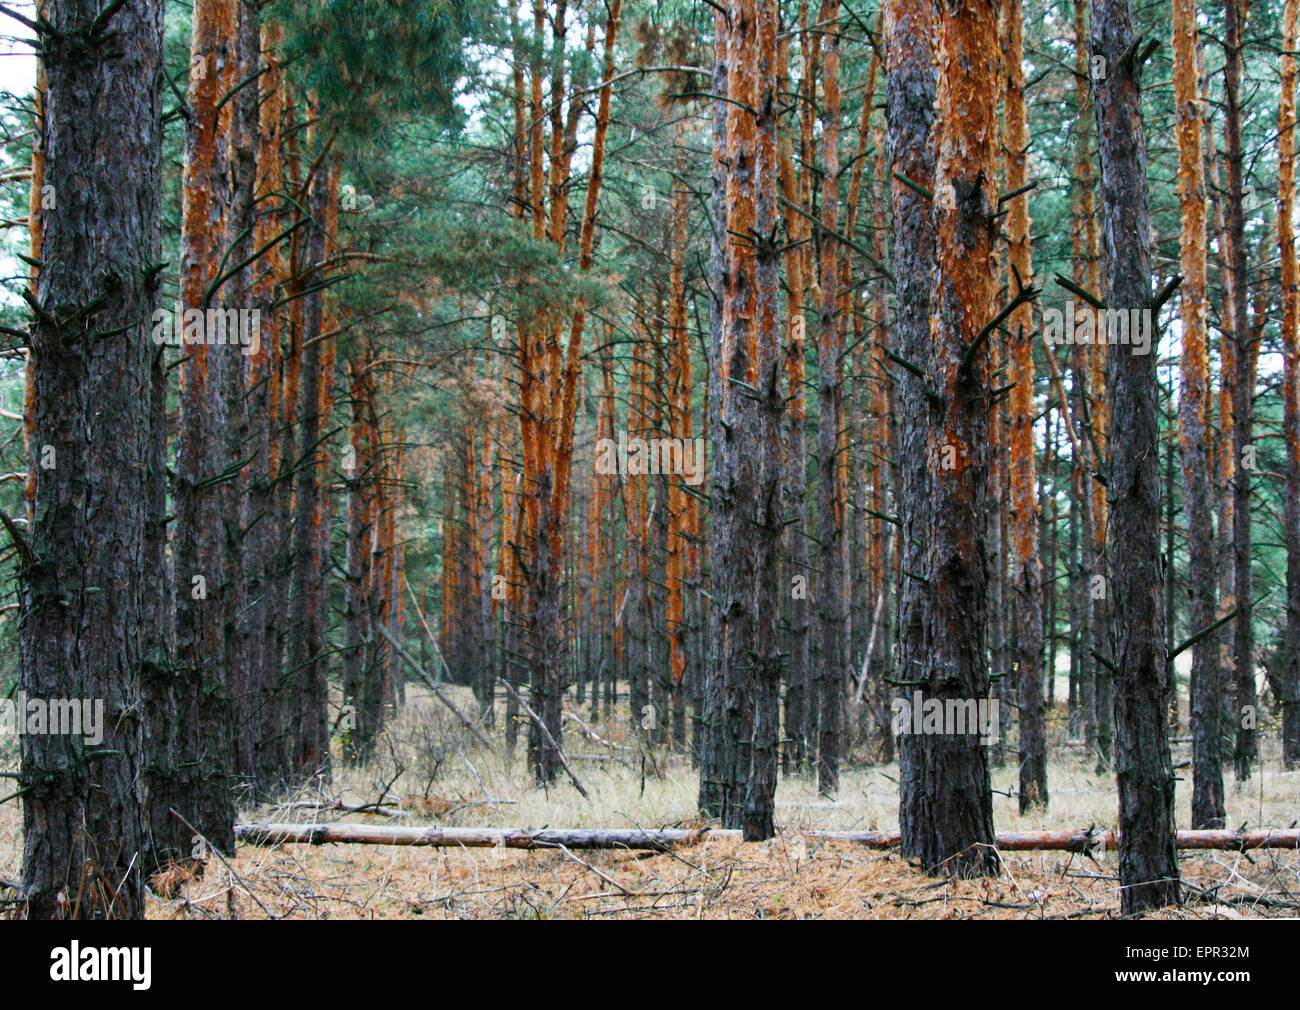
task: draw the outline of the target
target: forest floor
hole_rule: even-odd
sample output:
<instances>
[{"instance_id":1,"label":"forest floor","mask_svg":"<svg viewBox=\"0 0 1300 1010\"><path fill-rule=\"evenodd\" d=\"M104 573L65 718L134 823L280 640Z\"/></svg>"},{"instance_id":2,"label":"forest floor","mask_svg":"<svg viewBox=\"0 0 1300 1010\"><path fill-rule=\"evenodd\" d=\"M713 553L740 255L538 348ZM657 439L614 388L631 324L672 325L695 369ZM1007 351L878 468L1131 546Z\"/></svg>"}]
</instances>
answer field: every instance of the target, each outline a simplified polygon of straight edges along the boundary
<instances>
[{"instance_id":1,"label":"forest floor","mask_svg":"<svg viewBox=\"0 0 1300 1010\"><path fill-rule=\"evenodd\" d=\"M867 765L853 752L835 802L820 796L810 778L782 778L778 788L779 837L761 844L714 839L666 852L475 849L357 845L241 847L230 861L210 860L203 876L155 880L148 913L152 918L1037 918L1111 918L1119 915L1116 853L1091 857L1063 852L1006 853L1000 877L975 881L935 880L895 853L806 837L799 829L890 829L897 824L897 765ZM588 721L586 710L571 706L587 724L566 726L566 750L592 798L587 801L566 781L547 791L528 785L523 728L514 760L465 745L446 713L422 692L408 688L408 703L371 764L358 770L337 764L334 779L274 804L242 809L242 820L502 827L696 827L696 776L687 757L651 751L645 758L618 724ZM1168 918L1300 917L1300 852L1262 851L1182 853L1186 906L1157 914ZM1115 827L1114 778L1096 774L1057 724L1050 733L1056 758L1049 764L1050 810L1021 818L1017 810L1015 764L994 769L995 821L998 831ZM1282 772L1268 731L1263 772L1241 787L1227 780L1229 827L1287 827L1300 818L1300 772ZM0 804L0 885L18 878L21 860L21 823L17 803ZM1186 828L1189 769L1179 769L1178 827ZM342 811L335 805L380 803L398 817ZM1189 745L1175 744L1175 764L1188 760Z\"/></svg>"}]
</instances>

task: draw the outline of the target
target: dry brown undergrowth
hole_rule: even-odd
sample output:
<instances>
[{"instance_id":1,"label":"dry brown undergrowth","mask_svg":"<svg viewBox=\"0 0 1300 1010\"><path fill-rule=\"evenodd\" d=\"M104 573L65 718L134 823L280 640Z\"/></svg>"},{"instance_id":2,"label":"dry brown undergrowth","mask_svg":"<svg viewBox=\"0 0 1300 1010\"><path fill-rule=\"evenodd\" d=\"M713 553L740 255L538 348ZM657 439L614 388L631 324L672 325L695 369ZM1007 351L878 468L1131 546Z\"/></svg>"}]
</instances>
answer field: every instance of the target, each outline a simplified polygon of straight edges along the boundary
<instances>
[{"instance_id":1,"label":"dry brown undergrowth","mask_svg":"<svg viewBox=\"0 0 1300 1010\"><path fill-rule=\"evenodd\" d=\"M778 792L779 839L753 844L715 840L669 853L363 846L241 847L228 865L212 859L201 877L178 873L158 882L148 913L153 918L803 918L1104 918L1118 916L1117 866L1113 852L1099 861L1067 853L1011 853L999 878L964 882L930 878L894 853L808 839L795 829L889 829L897 824L897 767L866 766L857 752L834 802L820 795L806 778L782 779ZM523 756L524 732L516 758L467 746L441 708L408 688L410 702L368 766L354 770L337 762L332 782L299 791L278 805L245 808L244 819L515 827L677 826L695 824L696 775L686 757L651 751L645 759L619 721L608 722L566 725L565 747L592 800L584 800L567 781L545 791L529 784ZM1185 908L1158 913L1164 918L1300 917L1300 852L1184 853ZM1051 809L1021 819L1014 796L1016 770L1013 763L994 771L996 825L1000 831L1114 826L1114 784L1069 747L1059 724L1052 729ZM1286 828L1300 817L1300 772L1282 772L1276 753L1266 752L1263 772L1242 787L1227 781L1229 824ZM0 881L17 879L21 858L21 825L17 803L0 805ZM1189 782L1179 782L1178 827L1186 825ZM380 803L388 816L337 808ZM1178 744L1174 761L1186 761L1186 744Z\"/></svg>"}]
</instances>

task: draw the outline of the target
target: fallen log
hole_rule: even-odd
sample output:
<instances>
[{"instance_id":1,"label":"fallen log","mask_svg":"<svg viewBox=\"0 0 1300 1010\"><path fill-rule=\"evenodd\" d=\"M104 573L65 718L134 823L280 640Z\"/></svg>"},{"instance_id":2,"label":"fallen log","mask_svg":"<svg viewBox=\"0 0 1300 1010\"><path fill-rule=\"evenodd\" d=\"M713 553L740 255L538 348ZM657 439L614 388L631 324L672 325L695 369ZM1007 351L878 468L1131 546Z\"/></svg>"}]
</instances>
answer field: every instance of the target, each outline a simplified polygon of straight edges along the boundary
<instances>
[{"instance_id":1,"label":"fallen log","mask_svg":"<svg viewBox=\"0 0 1300 1010\"><path fill-rule=\"evenodd\" d=\"M698 844L709 839L741 841L742 831L734 829L545 828L411 827L339 823L321 824L246 823L235 826L237 839L253 845L301 844L364 844L451 847L499 847L529 849L559 847L590 849L620 848L662 850L672 846ZM998 833L996 846L1003 851L1053 851L1091 852L1116 849L1119 841L1116 831L1074 830ZM1300 849L1300 829L1251 831L1203 830L1177 832L1177 848L1190 850ZM874 849L890 849L900 844L898 831L806 831L799 834L816 839L848 842Z\"/></svg>"},{"instance_id":2,"label":"fallen log","mask_svg":"<svg viewBox=\"0 0 1300 1010\"><path fill-rule=\"evenodd\" d=\"M236 839L255 845L268 845L301 843L318 845L335 843L453 847L499 847L528 849L564 846L571 848L596 849L606 848L665 849L670 846L696 844L711 835L740 837L740 831L710 831L706 829L538 829L458 827L397 827L384 825L338 824L281 824L249 823L236 826Z\"/></svg>"}]
</instances>

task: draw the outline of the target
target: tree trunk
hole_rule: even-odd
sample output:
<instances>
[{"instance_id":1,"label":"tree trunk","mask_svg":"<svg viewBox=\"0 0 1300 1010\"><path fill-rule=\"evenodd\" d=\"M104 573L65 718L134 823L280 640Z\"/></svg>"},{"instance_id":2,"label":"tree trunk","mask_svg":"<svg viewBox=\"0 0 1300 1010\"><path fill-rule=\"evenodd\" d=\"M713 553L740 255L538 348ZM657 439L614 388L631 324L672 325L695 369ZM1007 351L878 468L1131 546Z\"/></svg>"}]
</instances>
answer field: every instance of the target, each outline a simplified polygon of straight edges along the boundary
<instances>
[{"instance_id":1,"label":"tree trunk","mask_svg":"<svg viewBox=\"0 0 1300 1010\"><path fill-rule=\"evenodd\" d=\"M318 290L303 296L303 319L299 346L301 378L297 407L298 417L296 464L298 471L294 497L294 544L290 608L296 623L287 648L291 714L290 764L292 777L299 783L330 774L323 602L319 589L323 570L322 533L324 496L318 455L327 417L322 417L322 385L331 378L323 364L323 292ZM311 284L318 284L327 249L327 226L334 170L327 161L320 163L310 186L311 221L298 270L311 275Z\"/></svg>"},{"instance_id":2,"label":"tree trunk","mask_svg":"<svg viewBox=\"0 0 1300 1010\"><path fill-rule=\"evenodd\" d=\"M82 700L97 712L102 740L66 732L20 736L24 839L22 885L28 918L141 918L146 896L141 855L145 845L140 786L144 756L141 717L144 598L164 588L144 570L150 431L150 327L160 261L161 122L163 6L147 0L121 8L100 25L98 7L69 0L51 0L43 9L56 34L44 39L45 101L45 186L58 197L58 213L44 215L42 268L30 299L35 317L30 338L34 412L29 469L36 474L32 519L26 538L5 522L19 548L20 688L31 701Z\"/></svg>"},{"instance_id":3,"label":"tree trunk","mask_svg":"<svg viewBox=\"0 0 1300 1010\"><path fill-rule=\"evenodd\" d=\"M788 534L789 656L785 697L783 769L787 775L805 770L809 749L808 743L811 663L809 634L811 621L808 588L811 577L807 531L805 352L806 321L804 315L807 248L798 244L809 239L809 226L803 194L804 176L796 176L789 140L778 137L785 228L791 238L786 254L788 336L786 366L789 395L786 438ZM814 72L805 64L799 85L806 95L815 87ZM814 103L806 97L801 110L801 123L810 122L815 112ZM780 51L784 56L788 44L783 38Z\"/></svg>"},{"instance_id":4,"label":"tree trunk","mask_svg":"<svg viewBox=\"0 0 1300 1010\"><path fill-rule=\"evenodd\" d=\"M1233 305L1236 359L1233 429L1234 480L1232 485L1234 586L1237 610L1233 643L1236 693L1234 713L1235 731L1234 768L1237 781L1249 780L1257 755L1257 733L1258 705L1256 696L1253 621L1253 584L1251 558L1251 480L1253 468L1248 461L1252 439L1254 397L1252 335L1248 319L1249 297L1248 257L1245 240L1240 91L1241 71L1240 56L1246 0L1228 0L1225 6L1224 38L1225 130L1227 148L1228 218L1235 297Z\"/></svg>"},{"instance_id":5,"label":"tree trunk","mask_svg":"<svg viewBox=\"0 0 1300 1010\"><path fill-rule=\"evenodd\" d=\"M238 826L239 839L251 845L324 844L351 844L481 848L554 849L558 846L585 849L632 849L664 851L676 845L698 845L712 840L731 843L742 839L742 831L701 828L640 829L636 828L548 828L414 827L343 823L305 824L250 823ZM1112 851L1123 844L1113 831L1081 830L998 833L995 844L1004 851L1066 851L1075 853ZM1286 850L1300 846L1300 829L1263 831L1179 831L1176 842L1180 849L1199 850L1244 851L1260 848ZM809 831L800 833L807 838L856 844L871 849L892 849L900 844L898 831Z\"/></svg>"},{"instance_id":6,"label":"tree trunk","mask_svg":"<svg viewBox=\"0 0 1300 1010\"><path fill-rule=\"evenodd\" d=\"M1207 422L1209 387L1206 312L1207 260L1204 166L1201 149L1202 122L1198 106L1196 0L1175 0L1173 18L1177 128L1180 165L1178 184L1181 212L1181 272L1182 360L1179 403L1179 437L1182 456L1184 498L1187 515L1189 563L1187 581L1189 626L1193 634L1215 623L1216 581ZM1192 684L1193 772L1192 825L1196 828L1223 827L1225 816L1220 756L1218 642L1211 636L1193 646Z\"/></svg>"},{"instance_id":7,"label":"tree trunk","mask_svg":"<svg viewBox=\"0 0 1300 1010\"><path fill-rule=\"evenodd\" d=\"M988 566L985 540L989 518L989 351L984 345L995 311L996 275L993 246L997 230L996 120L1000 73L997 0L983 0L959 9L939 9L935 34L937 63L942 67L936 95L934 210L937 258L932 287L932 338L922 399L928 424L925 457L930 470L921 538L932 644L915 675L924 701L987 704L990 685L986 651ZM904 851L921 859L926 870L965 877L997 873L987 749L978 729L967 725L917 735L916 787L905 792L908 808L900 813Z\"/></svg>"},{"instance_id":8,"label":"tree trunk","mask_svg":"<svg viewBox=\"0 0 1300 1010\"><path fill-rule=\"evenodd\" d=\"M1034 807L1048 807L1046 728L1043 692L1042 573L1039 556L1037 483L1034 433L1034 372L1032 346L1036 336L1030 306L1024 305L1010 318L1011 354L1009 381L1014 383L1010 398L1011 434L1010 486L1012 521L1013 570L1016 608L1020 767L1019 809L1022 815ZM1004 53L1007 61L1005 100L1007 191L1014 192L1026 184L1028 144L1022 64L1023 37L1020 0L1006 0ZM1012 200L1007 225L1012 271L1022 284L1031 284L1032 272L1027 193ZM1049 638L1049 663L1055 651Z\"/></svg>"},{"instance_id":9,"label":"tree trunk","mask_svg":"<svg viewBox=\"0 0 1300 1010\"><path fill-rule=\"evenodd\" d=\"M698 808L704 818L722 817L726 787L723 735L723 635L727 622L720 595L722 583L721 560L727 558L731 547L724 519L730 503L723 496L726 454L724 338L724 280L727 269L727 215L726 182L728 58L725 9L716 9L714 21L714 62L711 90L716 97L713 108L710 216L708 401L710 464L709 556L710 560L708 624L709 631L697 737L699 754L699 777Z\"/></svg>"},{"instance_id":10,"label":"tree trunk","mask_svg":"<svg viewBox=\"0 0 1300 1010\"><path fill-rule=\"evenodd\" d=\"M818 627L817 675L819 680L818 787L821 794L834 795L838 788L844 684L846 675L844 542L847 532L844 517L844 489L840 465L840 445L843 416L842 360L844 324L838 301L840 246L833 234L838 226L838 210L840 90L839 31L823 30L820 37L824 106L822 126L822 163L820 296L817 349L818 383L817 467L818 471L818 568L815 593ZM840 0L823 0L818 16L820 25L836 26L840 15Z\"/></svg>"},{"instance_id":11,"label":"tree trunk","mask_svg":"<svg viewBox=\"0 0 1300 1010\"><path fill-rule=\"evenodd\" d=\"M1084 432L1090 427L1090 399L1102 391L1092 391L1081 348L1076 346L1072 362L1071 407L1077 418L1075 428L1080 437L1074 461L1074 485L1079 516L1081 545L1078 576L1081 594L1080 665L1077 680L1077 699L1079 730L1089 754L1095 753L1097 738L1096 700L1100 666L1093 654L1103 649L1095 633L1100 629L1092 577L1099 573L1099 544L1093 512L1095 480L1092 443L1083 441ZM1085 289L1095 292L1099 286L1097 217L1094 189L1093 145L1095 126L1089 83L1091 77L1087 28L1087 0L1074 0L1074 25L1076 108L1078 130L1073 177L1074 204L1072 223L1072 253L1075 278Z\"/></svg>"},{"instance_id":12,"label":"tree trunk","mask_svg":"<svg viewBox=\"0 0 1300 1010\"><path fill-rule=\"evenodd\" d=\"M253 427L266 421L266 412L255 414L249 410L253 376L265 363L260 315L255 322L259 363L254 364L252 344L225 371L223 392L228 420L224 432L226 457L239 467L239 478L230 491L231 506L238 518L230 548L231 579L228 608L232 727L249 727L260 708L262 689L262 635L264 628L260 613L258 565L262 556L249 554L254 517L252 453ZM232 116L229 159L231 202L224 237L228 267L235 272L226 285L224 300L246 312L254 309L254 234L256 223L261 89L260 84L242 88L230 97ZM259 76L262 66L259 0L237 0L234 80L238 83ZM257 734L245 731L232 734L232 773L243 786L255 785Z\"/></svg>"},{"instance_id":13,"label":"tree trunk","mask_svg":"<svg viewBox=\"0 0 1300 1010\"><path fill-rule=\"evenodd\" d=\"M926 376L921 366L931 358L931 274L935 265L935 227L928 200L917 190L934 186L935 161L932 131L935 115L936 80L933 7L922 0L890 0L884 11L887 69L886 98L894 215L893 262L897 305L910 307L897 316L897 356L913 365L909 369L896 362L901 435L894 457L899 460L900 568L902 573L898 625L898 681L921 681L934 639L924 546L932 476L929 464L929 407L924 395ZM927 812L927 758L920 735L903 733L899 740L900 788L899 817L906 852L919 856Z\"/></svg>"},{"instance_id":14,"label":"tree trunk","mask_svg":"<svg viewBox=\"0 0 1300 1010\"><path fill-rule=\"evenodd\" d=\"M684 275L684 263L687 239L689 191L684 177L674 182L670 220L669 314L668 319L670 367L667 392L669 408L668 434L694 450L691 395L692 373ZM686 736L685 715L685 681L688 635L685 600L690 524L688 498L680 474L670 487L667 577L667 632L669 648L672 742L674 749L684 749ZM683 177L688 167L683 147L676 157L676 171ZM692 460L698 468L704 461Z\"/></svg>"},{"instance_id":15,"label":"tree trunk","mask_svg":"<svg viewBox=\"0 0 1300 1010\"><path fill-rule=\"evenodd\" d=\"M233 420L228 389L232 370L243 366L239 347L209 344L214 334L207 320L238 305L218 283L225 250L227 216L231 203L230 162L234 104L221 99L235 83L238 69L237 0L205 0L195 7L191 54L205 70L191 73L190 116L186 135L180 311L200 314L195 343L189 344L189 318L185 319L187 344L180 374L180 443L175 484L174 575L176 582L176 722L167 728L177 735L172 768L155 772L151 826L156 862L188 859L199 840L163 807L174 806L206 839L223 852L233 851L233 727L231 721L231 628L233 620L233 545L238 542L238 519L230 469L233 462L227 435Z\"/></svg>"},{"instance_id":16,"label":"tree trunk","mask_svg":"<svg viewBox=\"0 0 1300 1010\"><path fill-rule=\"evenodd\" d=\"M1286 581L1286 623L1280 662L1283 761L1286 769L1300 768L1300 340L1297 314L1300 309L1300 279L1292 220L1295 196L1296 57L1298 0L1286 0L1283 16L1283 45L1281 99L1279 116L1278 231L1281 254L1282 346L1284 361L1284 426L1287 464L1284 524L1287 558Z\"/></svg>"},{"instance_id":17,"label":"tree trunk","mask_svg":"<svg viewBox=\"0 0 1300 1010\"><path fill-rule=\"evenodd\" d=\"M717 41L725 47L727 78L724 255L721 349L722 441L718 455L713 501L717 507L712 554L715 560L713 597L718 601L720 632L715 638L716 655L712 663L721 673L721 817L724 827L741 827L753 742L756 671L755 622L757 555L753 524L758 518L760 480L760 411L752 390L760 389L756 311L757 289L755 246L740 237L756 234L757 160L758 49L756 39L758 9L755 0L731 0L724 34Z\"/></svg>"},{"instance_id":18,"label":"tree trunk","mask_svg":"<svg viewBox=\"0 0 1300 1010\"><path fill-rule=\"evenodd\" d=\"M281 152L282 72L279 62L280 29L272 23L262 25L258 56L268 67L260 89L247 89L260 98L254 132L258 143L253 236L254 250L267 249L256 268L250 303L260 313L263 324L258 349L247 361L245 412L251 422L246 507L242 558L251 610L246 651L254 694L244 725L253 743L253 767L247 772L258 794L265 794L269 786L266 731L280 672L278 649L273 648L284 611L276 607L278 551L284 534L279 521L280 500L272 485L278 463L281 314L277 306L283 290L284 263L279 240L286 218L275 195L285 184Z\"/></svg>"},{"instance_id":19,"label":"tree trunk","mask_svg":"<svg viewBox=\"0 0 1300 1010\"><path fill-rule=\"evenodd\" d=\"M344 476L347 488L347 523L345 545L344 630L343 659L343 705L351 707L351 720L344 733L344 755L350 764L362 765L370 758L383 708L375 703L378 693L374 689L368 642L373 638L370 620L372 606L368 591L370 584L368 565L373 530L369 486L374 480L374 447L368 443L371 377L363 360L350 362L351 458L344 461Z\"/></svg>"},{"instance_id":20,"label":"tree trunk","mask_svg":"<svg viewBox=\"0 0 1300 1010\"><path fill-rule=\"evenodd\" d=\"M1153 353L1138 355L1119 347L1108 357L1113 439L1107 489L1111 502L1108 547L1110 557L1115 677L1116 767L1119 795L1121 905L1124 915L1179 902L1180 890L1173 826L1174 778L1164 715L1167 704L1169 666L1165 649L1159 537L1160 506L1157 356ZM1130 0L1092 0L1091 52L1105 61L1106 75L1093 77L1102 183L1102 226L1107 257L1106 304L1114 309L1146 309L1151 302L1145 143L1141 119L1140 86Z\"/></svg>"},{"instance_id":21,"label":"tree trunk","mask_svg":"<svg viewBox=\"0 0 1300 1010\"><path fill-rule=\"evenodd\" d=\"M783 469L784 393L781 386L782 348L780 317L780 245L773 239L778 227L778 102L777 45L779 6L777 0L759 0L757 15L757 80L753 91L757 138L754 184L756 249L755 296L759 416L756 434L760 458L754 531L756 596L754 610L753 736L741 824L745 841L769 839L775 834L774 818L780 732L780 691L782 668L779 634L781 582L780 552L783 529Z\"/></svg>"}]
</instances>

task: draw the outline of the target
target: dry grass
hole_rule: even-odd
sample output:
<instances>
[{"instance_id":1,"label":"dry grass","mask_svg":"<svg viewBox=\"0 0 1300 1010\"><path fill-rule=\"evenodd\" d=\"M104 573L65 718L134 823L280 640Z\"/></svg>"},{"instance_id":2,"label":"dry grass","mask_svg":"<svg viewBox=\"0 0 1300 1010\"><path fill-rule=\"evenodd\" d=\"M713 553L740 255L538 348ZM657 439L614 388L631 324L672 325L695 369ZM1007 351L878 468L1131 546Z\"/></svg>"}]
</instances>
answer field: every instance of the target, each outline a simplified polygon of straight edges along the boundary
<instances>
[{"instance_id":1,"label":"dry grass","mask_svg":"<svg viewBox=\"0 0 1300 1010\"><path fill-rule=\"evenodd\" d=\"M766 843L711 842L666 853L540 851L353 846L241 849L232 869L210 863L205 879L187 884L179 898L153 901L149 914L156 918L619 918L1107 918L1119 915L1114 861L1097 863L1080 856L1052 853L1008 856L1000 878L961 882L930 878L894 853L873 852L845 843L811 844L803 835L787 832ZM1300 907L1300 866L1294 853L1267 852L1249 861L1237 854L1199 855L1183 863L1188 905L1159 913L1164 918L1219 918L1294 917Z\"/></svg>"},{"instance_id":2,"label":"dry grass","mask_svg":"<svg viewBox=\"0 0 1300 1010\"><path fill-rule=\"evenodd\" d=\"M212 860L201 878L178 873L156 883L149 914L156 918L604 918L608 917L731 918L869 917L876 918L1065 918L1117 916L1119 907L1114 853L1098 861L1066 853L1007 854L1001 878L978 881L934 880L898 856L840 843L809 841L797 829L886 829L897 824L897 766L862 767L854 760L834 802L818 795L810 779L782 779L778 794L779 839L746 845L716 840L668 853L466 849L360 846L241 848L228 866ZM592 725L600 740L589 739L575 723L566 725L565 747L592 798L588 802L565 780L547 791L529 785L522 728L516 757L467 746L446 712L429 697L409 689L408 704L371 764L358 770L337 764L333 782L300 791L278 804L244 809L245 820L348 821L505 827L694 826L696 775L685 756L639 751L619 722ZM1159 915L1189 919L1300 915L1300 852L1185 853L1182 864L1189 904ZM1113 778L1095 775L1054 727L1050 812L1021 818L1016 810L1014 765L994 770L995 818L999 831L1115 826ZM1300 772L1282 773L1276 753L1267 752L1264 769L1244 789L1228 783L1229 826L1287 827L1300 817ZM0 880L17 878L22 849L17 804L0 806ZM1178 805L1179 827L1186 827L1189 786L1181 787ZM340 806L382 805L387 815L343 810ZM1188 760L1187 745L1175 747L1175 763Z\"/></svg>"}]
</instances>

